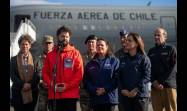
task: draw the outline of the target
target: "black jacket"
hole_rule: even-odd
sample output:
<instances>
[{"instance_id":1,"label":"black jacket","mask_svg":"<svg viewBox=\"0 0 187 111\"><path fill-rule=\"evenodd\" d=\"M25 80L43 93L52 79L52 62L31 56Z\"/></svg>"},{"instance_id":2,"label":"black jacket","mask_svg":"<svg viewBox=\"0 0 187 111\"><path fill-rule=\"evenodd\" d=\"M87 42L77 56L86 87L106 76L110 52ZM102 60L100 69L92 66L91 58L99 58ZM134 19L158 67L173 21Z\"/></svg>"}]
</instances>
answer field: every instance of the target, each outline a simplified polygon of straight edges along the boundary
<instances>
[{"instance_id":1,"label":"black jacket","mask_svg":"<svg viewBox=\"0 0 187 111\"><path fill-rule=\"evenodd\" d=\"M15 56L11 58L10 67L10 77L13 83L12 86L12 90L14 90L21 91L21 90L23 87L24 82L20 79L18 71L17 62L17 58L16 60L17 56ZM36 69L36 66L34 71L33 78L31 81L28 82L31 83L31 89L34 90L38 89L39 77L39 75ZM35 64L35 59L33 60L34 62Z\"/></svg>"},{"instance_id":2,"label":"black jacket","mask_svg":"<svg viewBox=\"0 0 187 111\"><path fill-rule=\"evenodd\" d=\"M11 58L10 65L10 77L12 81L13 85L12 83L12 89L11 87L12 94L11 105L13 106L17 106L21 104L23 104L21 92L21 90L23 87L24 83L20 78L17 65L17 56L15 56ZM31 104L36 104L38 96L38 87L39 79L38 70L37 72L36 67L34 67L34 74L33 75L32 80L29 81L30 85L31 83L32 95L33 100ZM33 57L34 66L35 66L36 61L34 60L37 60Z\"/></svg>"},{"instance_id":3,"label":"black jacket","mask_svg":"<svg viewBox=\"0 0 187 111\"><path fill-rule=\"evenodd\" d=\"M151 80L152 82L156 80L163 85L164 85L165 88L176 88L176 82L177 64L177 52L175 47L167 44L163 44L161 45L157 45L149 50L148 55L150 58L152 66L151 76Z\"/></svg>"}]
</instances>

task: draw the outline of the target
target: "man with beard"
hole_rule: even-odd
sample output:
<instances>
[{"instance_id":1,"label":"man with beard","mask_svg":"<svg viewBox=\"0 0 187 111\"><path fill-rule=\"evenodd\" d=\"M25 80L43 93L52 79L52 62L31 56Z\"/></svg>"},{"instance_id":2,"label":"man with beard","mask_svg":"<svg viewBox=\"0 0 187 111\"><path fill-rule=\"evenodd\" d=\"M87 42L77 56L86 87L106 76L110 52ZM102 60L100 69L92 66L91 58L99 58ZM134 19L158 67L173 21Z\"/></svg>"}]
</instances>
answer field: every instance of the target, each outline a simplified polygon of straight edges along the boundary
<instances>
[{"instance_id":1,"label":"man with beard","mask_svg":"<svg viewBox=\"0 0 187 111\"><path fill-rule=\"evenodd\" d=\"M82 58L79 51L71 44L70 43L70 37L72 34L70 29L64 26L62 26L57 30L57 34L58 45L56 46L55 47L53 51L48 54L45 60L43 70L42 68L42 73L44 81L45 82L47 83L48 89L48 95L50 110L55 111L76 111L76 104L77 100L80 96L79 95L79 85L82 79L83 75L83 65Z\"/></svg>"}]
</instances>

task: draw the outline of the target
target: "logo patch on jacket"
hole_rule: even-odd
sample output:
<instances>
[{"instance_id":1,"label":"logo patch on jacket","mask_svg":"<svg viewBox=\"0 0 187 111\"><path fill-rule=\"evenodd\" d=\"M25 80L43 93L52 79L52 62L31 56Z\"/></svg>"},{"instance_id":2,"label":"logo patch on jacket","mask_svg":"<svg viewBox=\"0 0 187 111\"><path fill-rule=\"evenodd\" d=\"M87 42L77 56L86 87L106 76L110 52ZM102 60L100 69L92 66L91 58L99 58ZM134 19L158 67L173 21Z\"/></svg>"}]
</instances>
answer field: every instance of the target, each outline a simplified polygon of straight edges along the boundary
<instances>
[{"instance_id":1,"label":"logo patch on jacket","mask_svg":"<svg viewBox=\"0 0 187 111\"><path fill-rule=\"evenodd\" d=\"M107 63L105 63L104 66L105 69L111 69L111 64Z\"/></svg>"},{"instance_id":2,"label":"logo patch on jacket","mask_svg":"<svg viewBox=\"0 0 187 111\"><path fill-rule=\"evenodd\" d=\"M64 61L64 67L67 68L72 68L73 62L74 61L70 58L65 58Z\"/></svg>"},{"instance_id":3,"label":"logo patch on jacket","mask_svg":"<svg viewBox=\"0 0 187 111\"><path fill-rule=\"evenodd\" d=\"M161 55L168 55L168 53L166 52L162 52Z\"/></svg>"},{"instance_id":4,"label":"logo patch on jacket","mask_svg":"<svg viewBox=\"0 0 187 111\"><path fill-rule=\"evenodd\" d=\"M124 67L126 64L126 62L121 62L120 66Z\"/></svg>"}]
</instances>

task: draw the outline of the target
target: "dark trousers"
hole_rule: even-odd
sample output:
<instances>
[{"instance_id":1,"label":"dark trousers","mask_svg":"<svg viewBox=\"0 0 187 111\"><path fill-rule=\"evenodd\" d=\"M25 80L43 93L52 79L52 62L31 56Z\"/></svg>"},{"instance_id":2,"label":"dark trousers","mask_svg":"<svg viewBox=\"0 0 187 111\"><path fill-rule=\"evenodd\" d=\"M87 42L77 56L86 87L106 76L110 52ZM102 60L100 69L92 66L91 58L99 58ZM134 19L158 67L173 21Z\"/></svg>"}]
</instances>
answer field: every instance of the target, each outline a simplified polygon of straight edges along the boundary
<instances>
[{"instance_id":1,"label":"dark trousers","mask_svg":"<svg viewBox=\"0 0 187 111\"><path fill-rule=\"evenodd\" d=\"M32 92L33 101L31 103L27 104L23 104L21 93L17 91L18 92L15 91L14 90L13 95L12 102L13 100L12 106L14 107L14 111L34 111L34 109L36 105L38 97L38 90Z\"/></svg>"},{"instance_id":2,"label":"dark trousers","mask_svg":"<svg viewBox=\"0 0 187 111\"><path fill-rule=\"evenodd\" d=\"M124 111L122 102L123 98L122 93L121 95L121 90L118 90L118 102L119 100L118 109L120 111Z\"/></svg>"},{"instance_id":3,"label":"dark trousers","mask_svg":"<svg viewBox=\"0 0 187 111\"><path fill-rule=\"evenodd\" d=\"M33 102L29 104L22 104L14 106L12 107L14 107L14 111L34 111L35 105L34 103L33 105Z\"/></svg>"},{"instance_id":4,"label":"dark trousers","mask_svg":"<svg viewBox=\"0 0 187 111\"><path fill-rule=\"evenodd\" d=\"M77 99L59 99L55 100L51 100L47 101L49 102L49 111L76 111L76 105Z\"/></svg>"},{"instance_id":5,"label":"dark trousers","mask_svg":"<svg viewBox=\"0 0 187 111\"><path fill-rule=\"evenodd\" d=\"M81 111L92 111L90 101L89 100L85 101L84 101L80 99L80 103Z\"/></svg>"},{"instance_id":6,"label":"dark trousers","mask_svg":"<svg viewBox=\"0 0 187 111\"><path fill-rule=\"evenodd\" d=\"M123 97L123 101L122 102L124 111L148 111L149 99L148 97L143 97L145 98L140 97L138 98L133 98Z\"/></svg>"},{"instance_id":7,"label":"dark trousers","mask_svg":"<svg viewBox=\"0 0 187 111\"><path fill-rule=\"evenodd\" d=\"M40 88L39 92L38 103L38 111L47 111L48 110L47 105L48 107L48 94L47 89Z\"/></svg>"},{"instance_id":8,"label":"dark trousers","mask_svg":"<svg viewBox=\"0 0 187 111\"><path fill-rule=\"evenodd\" d=\"M111 104L97 104L99 105L94 105L93 107L93 111L114 111L115 107L115 105Z\"/></svg>"}]
</instances>

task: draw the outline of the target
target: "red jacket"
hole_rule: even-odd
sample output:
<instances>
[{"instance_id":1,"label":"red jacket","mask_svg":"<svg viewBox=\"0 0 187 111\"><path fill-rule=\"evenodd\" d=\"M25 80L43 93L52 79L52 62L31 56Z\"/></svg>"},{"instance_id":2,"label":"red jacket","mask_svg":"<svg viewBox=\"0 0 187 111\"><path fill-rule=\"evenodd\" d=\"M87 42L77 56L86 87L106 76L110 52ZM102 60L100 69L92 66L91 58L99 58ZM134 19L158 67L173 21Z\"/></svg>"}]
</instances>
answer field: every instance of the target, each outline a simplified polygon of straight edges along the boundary
<instances>
[{"instance_id":1,"label":"red jacket","mask_svg":"<svg viewBox=\"0 0 187 111\"><path fill-rule=\"evenodd\" d=\"M73 47L74 46L68 45L63 50L59 55L58 58L57 68L56 79L56 83L64 83L66 88L65 91L61 92L56 92L55 97L55 99L70 98L79 98L79 85L82 79L83 75L83 63L82 58L78 50ZM52 72L54 65L56 62L57 54L58 52L56 47L52 52L48 53L47 57L46 57L42 71L43 79L45 83L46 81L48 88L48 98L50 99L54 99L54 86L52 85L53 81Z\"/></svg>"}]
</instances>

